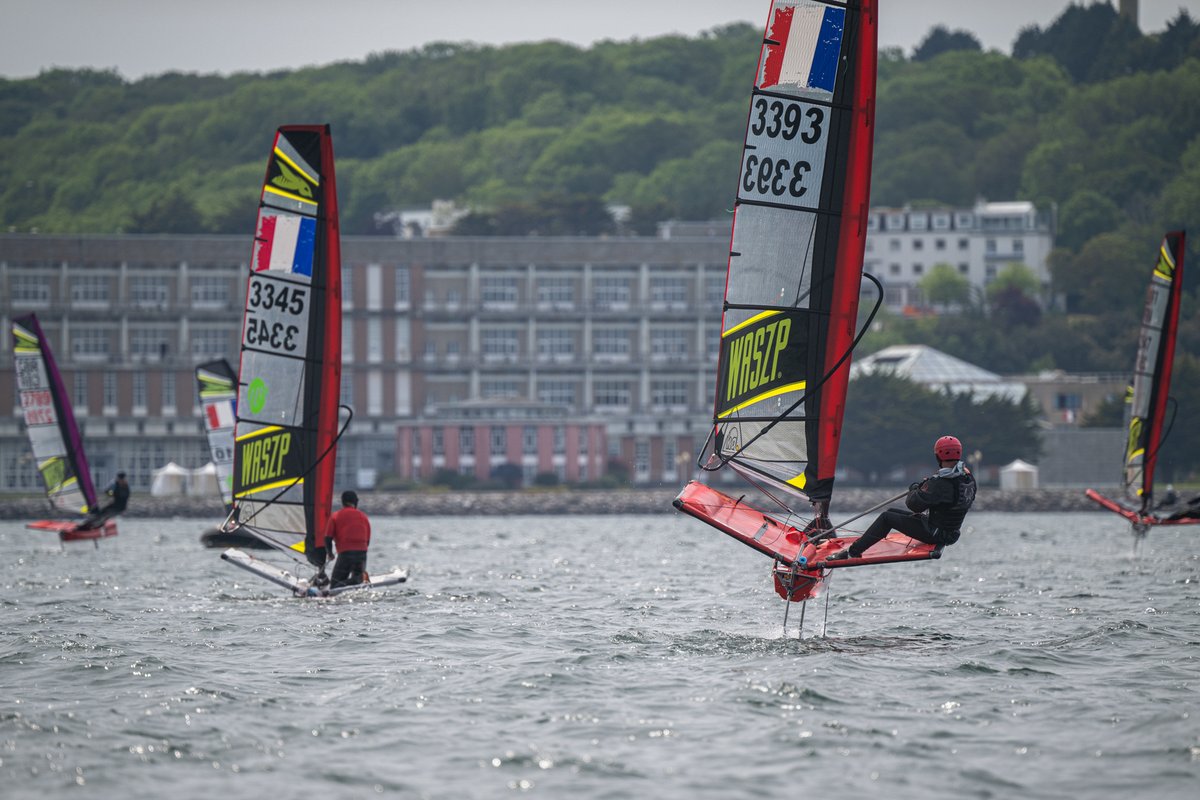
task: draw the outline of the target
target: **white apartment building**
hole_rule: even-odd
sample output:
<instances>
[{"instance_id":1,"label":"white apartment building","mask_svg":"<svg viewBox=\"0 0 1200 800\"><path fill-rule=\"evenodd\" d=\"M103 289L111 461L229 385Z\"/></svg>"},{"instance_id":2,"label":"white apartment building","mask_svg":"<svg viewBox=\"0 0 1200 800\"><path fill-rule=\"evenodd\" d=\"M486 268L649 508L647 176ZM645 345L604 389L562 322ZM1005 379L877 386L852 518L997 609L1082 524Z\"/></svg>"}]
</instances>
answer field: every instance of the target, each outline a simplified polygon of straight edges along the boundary
<instances>
[{"instance_id":1,"label":"white apartment building","mask_svg":"<svg viewBox=\"0 0 1200 800\"><path fill-rule=\"evenodd\" d=\"M864 269L879 278L885 288L885 306L894 311L923 307L924 300L918 284L936 264L948 264L968 279L973 291L982 293L1007 264L1020 263L1029 268L1046 290L1050 282L1048 259L1054 243L1053 214L1039 212L1030 201L980 202L973 208L896 209L873 208L869 216Z\"/></svg>"}]
</instances>

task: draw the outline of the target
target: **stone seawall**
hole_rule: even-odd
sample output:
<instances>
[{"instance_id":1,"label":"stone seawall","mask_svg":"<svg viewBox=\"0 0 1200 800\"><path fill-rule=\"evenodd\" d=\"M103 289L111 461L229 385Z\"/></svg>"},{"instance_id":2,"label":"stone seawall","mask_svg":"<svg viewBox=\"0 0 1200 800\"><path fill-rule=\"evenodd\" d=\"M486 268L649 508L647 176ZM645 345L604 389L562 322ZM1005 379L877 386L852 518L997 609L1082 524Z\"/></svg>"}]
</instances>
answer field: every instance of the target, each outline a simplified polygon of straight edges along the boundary
<instances>
[{"instance_id":1,"label":"stone seawall","mask_svg":"<svg viewBox=\"0 0 1200 800\"><path fill-rule=\"evenodd\" d=\"M671 504L678 490L667 490L460 492L361 493L360 507L372 516L450 516L473 515L581 515L676 513ZM1082 489L1047 489L1004 493L987 487L980 490L973 510L1012 512L1018 511L1053 512L1100 510L1098 506L1085 497ZM220 506L209 499L184 497L155 497L134 493L125 517L187 517L218 519L221 515ZM836 491L833 511L835 517L871 507L899 494L901 489L870 489L848 488ZM0 519L26 519L53 516L45 499L24 497L0 499Z\"/></svg>"}]
</instances>

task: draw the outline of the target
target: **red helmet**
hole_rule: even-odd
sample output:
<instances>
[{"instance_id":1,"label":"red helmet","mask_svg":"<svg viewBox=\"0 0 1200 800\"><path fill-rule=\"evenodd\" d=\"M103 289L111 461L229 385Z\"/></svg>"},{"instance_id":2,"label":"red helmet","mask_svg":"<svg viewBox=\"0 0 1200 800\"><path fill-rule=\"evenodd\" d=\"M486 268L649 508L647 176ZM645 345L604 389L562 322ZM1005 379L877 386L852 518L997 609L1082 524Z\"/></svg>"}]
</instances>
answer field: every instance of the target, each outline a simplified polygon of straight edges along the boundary
<instances>
[{"instance_id":1,"label":"red helmet","mask_svg":"<svg viewBox=\"0 0 1200 800\"><path fill-rule=\"evenodd\" d=\"M935 442L934 449L934 454L939 461L952 460L958 461L962 456L962 446L960 441L956 437L947 435L940 438Z\"/></svg>"}]
</instances>

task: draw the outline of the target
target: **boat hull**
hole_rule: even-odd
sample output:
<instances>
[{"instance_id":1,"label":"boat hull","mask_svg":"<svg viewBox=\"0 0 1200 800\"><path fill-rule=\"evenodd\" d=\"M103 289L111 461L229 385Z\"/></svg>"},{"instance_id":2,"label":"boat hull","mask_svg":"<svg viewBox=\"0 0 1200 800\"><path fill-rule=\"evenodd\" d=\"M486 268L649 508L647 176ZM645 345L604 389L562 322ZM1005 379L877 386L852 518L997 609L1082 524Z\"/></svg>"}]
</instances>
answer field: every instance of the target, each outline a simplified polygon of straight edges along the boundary
<instances>
[{"instance_id":1,"label":"boat hull","mask_svg":"<svg viewBox=\"0 0 1200 800\"><path fill-rule=\"evenodd\" d=\"M348 592L382 588L407 582L408 573L406 569L397 568L387 573L371 576L364 583L334 588L311 586L309 580L296 576L291 573L241 551L236 548L230 548L220 555L222 559L292 592L295 597L329 597Z\"/></svg>"},{"instance_id":2,"label":"boat hull","mask_svg":"<svg viewBox=\"0 0 1200 800\"><path fill-rule=\"evenodd\" d=\"M814 543L799 529L758 511L741 500L732 498L713 488L694 481L687 485L673 503L677 509L702 521L775 560L774 580L777 593L785 600L797 602L815 598L823 586L824 578L834 569L940 558L942 548L917 541L895 530L874 545L863 557L827 562L827 558L850 544L857 536L840 535Z\"/></svg>"},{"instance_id":3,"label":"boat hull","mask_svg":"<svg viewBox=\"0 0 1200 800\"><path fill-rule=\"evenodd\" d=\"M200 535L199 540L204 547L213 548L225 548L234 547L244 549L258 549L267 550L272 549L269 545L251 534L240 529L232 531L225 531L218 527L214 527L206 530Z\"/></svg>"},{"instance_id":4,"label":"boat hull","mask_svg":"<svg viewBox=\"0 0 1200 800\"><path fill-rule=\"evenodd\" d=\"M1159 517L1152 514L1143 514L1139 510L1126 506L1119 501L1108 497L1093 489L1088 489L1085 493L1087 497L1106 509L1122 516L1135 526L1144 527L1171 525L1191 525L1200 524L1200 518L1194 517L1183 517L1176 519L1165 517Z\"/></svg>"},{"instance_id":5,"label":"boat hull","mask_svg":"<svg viewBox=\"0 0 1200 800\"><path fill-rule=\"evenodd\" d=\"M96 527L84 527L84 521L42 520L31 522L26 525L27 529L57 531L61 542L95 540L115 536L119 533L115 520L108 519Z\"/></svg>"}]
</instances>

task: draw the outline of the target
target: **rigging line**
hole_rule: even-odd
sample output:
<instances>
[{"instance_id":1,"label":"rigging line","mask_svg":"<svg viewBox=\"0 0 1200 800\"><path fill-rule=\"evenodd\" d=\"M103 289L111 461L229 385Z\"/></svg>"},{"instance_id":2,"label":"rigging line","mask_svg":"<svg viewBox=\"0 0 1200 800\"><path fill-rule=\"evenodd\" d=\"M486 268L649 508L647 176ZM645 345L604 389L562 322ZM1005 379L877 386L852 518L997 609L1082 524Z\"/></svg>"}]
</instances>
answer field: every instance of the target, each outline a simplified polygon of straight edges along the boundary
<instances>
[{"instance_id":1,"label":"rigging line","mask_svg":"<svg viewBox=\"0 0 1200 800\"><path fill-rule=\"evenodd\" d=\"M814 219L808 233L808 238L804 250L804 257L800 279L797 283L796 293L793 305L798 306L802 300L806 300L812 295L812 288L810 284L805 292L801 293L805 285L805 277L809 272L811 265L808 259L809 254L814 253L814 244L818 222Z\"/></svg>"},{"instance_id":2,"label":"rigging line","mask_svg":"<svg viewBox=\"0 0 1200 800\"><path fill-rule=\"evenodd\" d=\"M1147 459L1152 458L1156 458L1160 449L1166 442L1168 436L1171 431L1176 420L1178 408L1178 402L1175 397L1168 395L1167 402L1171 408L1171 414L1170 419L1166 427L1153 451L1148 454Z\"/></svg>"},{"instance_id":3,"label":"rigging line","mask_svg":"<svg viewBox=\"0 0 1200 800\"><path fill-rule=\"evenodd\" d=\"M729 462L733 457L742 452L765 434L802 404L814 390L819 390L840 368L850 356L870 327L872 322L883 302L884 294L882 284L876 277L869 273L863 271L862 275L874 283L878 291L877 299L875 305L863 326L851 344L834 365L820 380L815 387L806 387L805 393L788 408L780 414L771 422L766 425L750 439L739 447L737 452L729 456L723 456L716 454L721 464L713 469L707 466L701 468L707 471L714 471Z\"/></svg>"},{"instance_id":4,"label":"rigging line","mask_svg":"<svg viewBox=\"0 0 1200 800\"><path fill-rule=\"evenodd\" d=\"M334 439L310 466L277 493L274 497L267 501L246 520L239 520L239 526L248 525L257 515L276 502L288 491L313 471L333 449L344 434L353 418L353 408L340 403L339 408L347 411L348 415L346 421L341 427Z\"/></svg>"},{"instance_id":5,"label":"rigging line","mask_svg":"<svg viewBox=\"0 0 1200 800\"><path fill-rule=\"evenodd\" d=\"M846 525L859 519L866 515L902 498L907 497L908 490L899 494L872 507L867 509L859 514L844 521L833 528L835 530L843 529Z\"/></svg>"},{"instance_id":6,"label":"rigging line","mask_svg":"<svg viewBox=\"0 0 1200 800\"><path fill-rule=\"evenodd\" d=\"M749 475L739 472L739 476L765 496L774 502L782 509L787 512L785 516L786 521L785 524L795 527L791 521L791 517L799 515L779 497L772 493L771 488L765 481L761 483L752 479Z\"/></svg>"}]
</instances>

